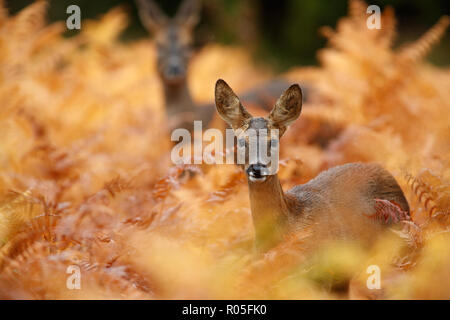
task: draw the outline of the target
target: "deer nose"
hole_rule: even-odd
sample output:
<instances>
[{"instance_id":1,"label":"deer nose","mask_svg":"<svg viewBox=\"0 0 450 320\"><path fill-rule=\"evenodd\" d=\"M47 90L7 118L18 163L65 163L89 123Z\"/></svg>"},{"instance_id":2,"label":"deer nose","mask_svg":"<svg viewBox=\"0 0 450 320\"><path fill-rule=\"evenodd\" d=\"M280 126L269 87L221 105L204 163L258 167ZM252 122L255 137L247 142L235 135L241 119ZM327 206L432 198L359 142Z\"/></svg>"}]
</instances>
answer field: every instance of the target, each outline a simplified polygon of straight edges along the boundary
<instances>
[{"instance_id":1,"label":"deer nose","mask_svg":"<svg viewBox=\"0 0 450 320\"><path fill-rule=\"evenodd\" d=\"M168 66L168 74L172 76L179 76L182 72L182 67L178 64L172 64Z\"/></svg>"},{"instance_id":2,"label":"deer nose","mask_svg":"<svg viewBox=\"0 0 450 320\"><path fill-rule=\"evenodd\" d=\"M167 61L166 68L166 74L170 77L178 77L183 75L185 71L184 65L182 60L179 56L175 55L170 55Z\"/></svg>"},{"instance_id":3,"label":"deer nose","mask_svg":"<svg viewBox=\"0 0 450 320\"><path fill-rule=\"evenodd\" d=\"M266 168L264 165L260 164L252 164L248 167L247 172L248 176L249 176L251 181L264 181L266 178Z\"/></svg>"}]
</instances>

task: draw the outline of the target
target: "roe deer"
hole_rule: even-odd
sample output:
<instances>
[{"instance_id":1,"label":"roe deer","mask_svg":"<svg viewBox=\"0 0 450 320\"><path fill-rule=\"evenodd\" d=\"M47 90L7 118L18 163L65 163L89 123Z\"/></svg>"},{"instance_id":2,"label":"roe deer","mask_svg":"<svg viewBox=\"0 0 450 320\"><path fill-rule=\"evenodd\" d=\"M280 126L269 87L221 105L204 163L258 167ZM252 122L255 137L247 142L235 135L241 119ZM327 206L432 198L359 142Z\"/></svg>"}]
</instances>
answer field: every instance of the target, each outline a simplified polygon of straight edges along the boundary
<instances>
[{"instance_id":1,"label":"roe deer","mask_svg":"<svg viewBox=\"0 0 450 320\"><path fill-rule=\"evenodd\" d=\"M211 122L215 114L215 104L208 104L201 106L196 106L191 96L187 81L187 72L192 49L193 30L199 19L200 6L197 0L184 0L180 6L174 18L167 17L153 0L136 0L138 6L141 19L144 25L154 36L157 48L157 69L162 81L166 107L166 114L169 121L169 130L179 127L184 128L192 131L194 120L202 120L205 128ZM263 90L256 88L243 95L243 101L266 108L272 104L271 97L277 97L288 84L282 79L276 79L263 85Z\"/></svg>"},{"instance_id":2,"label":"roe deer","mask_svg":"<svg viewBox=\"0 0 450 320\"><path fill-rule=\"evenodd\" d=\"M253 128L257 133L256 138L270 150L273 145L278 144L278 138L273 138L272 131L278 130L279 138L283 135L289 125L299 117L302 106L302 92L300 86L296 84L289 87L280 97L267 118L252 117L226 82L218 79L215 89L215 100L218 113L234 130L237 137L238 145L243 147L246 154L244 168L248 182L251 209L255 233L255 246L258 251L264 251L274 246L283 240L284 236L294 231L307 230L311 235L305 249L309 250L320 241L329 240L355 240L370 244L374 237L387 227L377 217L385 211L376 204L390 204L408 219L409 207L401 189L392 175L380 166L376 164L351 163L335 167L321 173L317 177L305 184L296 186L284 193L276 173L268 172L268 166L257 156L252 163L248 160L249 138L246 132ZM258 134L262 128L267 134Z\"/></svg>"},{"instance_id":3,"label":"roe deer","mask_svg":"<svg viewBox=\"0 0 450 320\"><path fill-rule=\"evenodd\" d=\"M191 97L187 82L187 68L191 52L192 32L199 19L199 10L197 0L184 0L174 18L171 19L162 12L154 1L150 0L137 0L140 15L142 22L149 32L153 33L157 49L157 69L162 81L165 100L167 117L171 124L169 130L179 126L192 130L193 121L197 119L195 105Z\"/></svg>"}]
</instances>

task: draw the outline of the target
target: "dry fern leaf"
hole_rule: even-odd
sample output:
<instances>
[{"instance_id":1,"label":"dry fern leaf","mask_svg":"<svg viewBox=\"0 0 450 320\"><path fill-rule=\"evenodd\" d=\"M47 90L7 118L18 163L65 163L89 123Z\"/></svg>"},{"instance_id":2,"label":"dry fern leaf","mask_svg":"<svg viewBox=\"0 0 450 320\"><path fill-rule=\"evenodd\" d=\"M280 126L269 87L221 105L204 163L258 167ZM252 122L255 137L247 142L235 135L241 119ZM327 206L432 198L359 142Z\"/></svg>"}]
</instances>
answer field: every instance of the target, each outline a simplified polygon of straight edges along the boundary
<instances>
[{"instance_id":1,"label":"dry fern leaf","mask_svg":"<svg viewBox=\"0 0 450 320\"><path fill-rule=\"evenodd\" d=\"M0 28L5 24L9 17L9 12L6 6L5 1L6 0L0 0Z\"/></svg>"},{"instance_id":2,"label":"dry fern leaf","mask_svg":"<svg viewBox=\"0 0 450 320\"><path fill-rule=\"evenodd\" d=\"M407 63L416 62L424 58L431 50L433 45L435 45L441 39L450 23L450 18L447 16L442 16L438 22L419 39L411 44L405 47L398 53L397 57L398 61L402 61Z\"/></svg>"},{"instance_id":3,"label":"dry fern leaf","mask_svg":"<svg viewBox=\"0 0 450 320\"><path fill-rule=\"evenodd\" d=\"M348 125L357 122L358 119L354 119L348 114L344 108L338 108L333 106L321 105L315 105L310 107L305 107L302 111L302 117L322 122L326 122L331 124L340 125Z\"/></svg>"},{"instance_id":4,"label":"dry fern leaf","mask_svg":"<svg viewBox=\"0 0 450 320\"><path fill-rule=\"evenodd\" d=\"M422 229L416 224L412 221L404 220L399 223L403 226L402 230L396 230L390 229L399 236L405 241L406 241L407 245L412 248L418 248L422 246L423 242L423 238Z\"/></svg>"},{"instance_id":5,"label":"dry fern leaf","mask_svg":"<svg viewBox=\"0 0 450 320\"><path fill-rule=\"evenodd\" d=\"M222 203L226 201L234 194L237 187L241 185L244 181L244 174L240 170L231 175L230 177L227 183L226 183L217 190L209 194L206 201L208 203Z\"/></svg>"},{"instance_id":6,"label":"dry fern leaf","mask_svg":"<svg viewBox=\"0 0 450 320\"><path fill-rule=\"evenodd\" d=\"M131 182L120 177L117 177L111 180L106 183L105 184L104 189L106 189L111 196L111 197L115 197L117 193L119 193L132 187Z\"/></svg>"},{"instance_id":7,"label":"dry fern leaf","mask_svg":"<svg viewBox=\"0 0 450 320\"><path fill-rule=\"evenodd\" d=\"M350 0L348 6L349 7L348 12L351 19L359 25L366 22L366 11L368 6L367 5L364 1L358 0Z\"/></svg>"},{"instance_id":8,"label":"dry fern leaf","mask_svg":"<svg viewBox=\"0 0 450 320\"><path fill-rule=\"evenodd\" d=\"M112 9L105 14L99 21L87 21L85 27L83 28L82 35L87 37L89 39L89 43L94 44L101 45L111 45L128 25L128 18L126 13L124 9L120 7Z\"/></svg>"},{"instance_id":9,"label":"dry fern leaf","mask_svg":"<svg viewBox=\"0 0 450 320\"><path fill-rule=\"evenodd\" d=\"M46 21L46 14L48 3L44 0L38 0L33 3L22 10L15 16L14 16L12 20L14 36L16 41L21 39L25 40L30 38L30 35L34 35L38 31L44 28Z\"/></svg>"},{"instance_id":10,"label":"dry fern leaf","mask_svg":"<svg viewBox=\"0 0 450 320\"><path fill-rule=\"evenodd\" d=\"M397 34L396 30L397 22L395 18L395 14L394 10L391 6L387 6L383 11L381 20L382 22L380 35L380 39L386 47L390 47L392 46Z\"/></svg>"},{"instance_id":11,"label":"dry fern leaf","mask_svg":"<svg viewBox=\"0 0 450 320\"><path fill-rule=\"evenodd\" d=\"M450 209L449 197L450 195L450 185L442 180L440 177L434 174L429 170L425 169L416 177L406 172L405 177L408 183L417 199L424 207L427 212L429 217L433 218L444 215L449 215Z\"/></svg>"},{"instance_id":12,"label":"dry fern leaf","mask_svg":"<svg viewBox=\"0 0 450 320\"><path fill-rule=\"evenodd\" d=\"M12 191L3 196L0 202L0 246L7 243L22 226L26 222L37 216L42 209L42 207L37 206L38 202L35 198L31 197L31 190L26 191L21 193Z\"/></svg>"},{"instance_id":13,"label":"dry fern leaf","mask_svg":"<svg viewBox=\"0 0 450 320\"><path fill-rule=\"evenodd\" d=\"M376 219L382 223L387 224L391 222L396 223L401 221L410 220L408 213L402 210L399 204L398 204L393 201L382 199L375 199L375 214L369 217Z\"/></svg>"},{"instance_id":14,"label":"dry fern leaf","mask_svg":"<svg viewBox=\"0 0 450 320\"><path fill-rule=\"evenodd\" d=\"M180 185L180 179L183 173L189 174L192 173L194 174L199 173L199 169L197 166L189 165L177 165L169 169L169 173L164 177L157 181L153 188L153 194L154 198L160 201L164 200L170 193L174 189L178 188Z\"/></svg>"}]
</instances>

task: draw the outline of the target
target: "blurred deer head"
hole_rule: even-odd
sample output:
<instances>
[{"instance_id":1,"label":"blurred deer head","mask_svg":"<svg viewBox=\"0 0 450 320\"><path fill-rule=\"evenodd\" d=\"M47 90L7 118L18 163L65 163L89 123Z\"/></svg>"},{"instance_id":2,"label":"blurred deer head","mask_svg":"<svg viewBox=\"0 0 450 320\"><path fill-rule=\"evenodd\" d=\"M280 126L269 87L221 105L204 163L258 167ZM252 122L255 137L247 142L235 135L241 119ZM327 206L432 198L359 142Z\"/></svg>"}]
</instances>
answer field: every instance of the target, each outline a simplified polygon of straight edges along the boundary
<instances>
[{"instance_id":1,"label":"blurred deer head","mask_svg":"<svg viewBox=\"0 0 450 320\"><path fill-rule=\"evenodd\" d=\"M266 152L269 158L274 149L278 152L279 139L283 135L289 125L299 117L302 107L302 92L300 86L297 84L292 85L281 95L267 118L259 117L253 117L242 104L236 95L226 82L220 79L216 82L215 93L216 108L219 114L227 124L231 126L235 132L238 142L238 148L244 149L245 155L245 160L244 169L250 181L255 182L262 182L266 180L267 176L275 174L268 167L267 159L263 159L262 155ZM256 153L252 151L252 145L257 147ZM264 152L260 152L260 148L264 148ZM248 134L250 130L254 134Z\"/></svg>"},{"instance_id":2,"label":"blurred deer head","mask_svg":"<svg viewBox=\"0 0 450 320\"><path fill-rule=\"evenodd\" d=\"M191 52L192 31L198 22L199 18L199 5L198 0L184 0L180 6L175 16L171 18L164 14L158 6L153 0L136 0L139 9L139 13L143 24L154 36L157 47L158 62L157 64L159 72L164 81L171 83L176 83L185 80L187 72L187 68Z\"/></svg>"}]
</instances>

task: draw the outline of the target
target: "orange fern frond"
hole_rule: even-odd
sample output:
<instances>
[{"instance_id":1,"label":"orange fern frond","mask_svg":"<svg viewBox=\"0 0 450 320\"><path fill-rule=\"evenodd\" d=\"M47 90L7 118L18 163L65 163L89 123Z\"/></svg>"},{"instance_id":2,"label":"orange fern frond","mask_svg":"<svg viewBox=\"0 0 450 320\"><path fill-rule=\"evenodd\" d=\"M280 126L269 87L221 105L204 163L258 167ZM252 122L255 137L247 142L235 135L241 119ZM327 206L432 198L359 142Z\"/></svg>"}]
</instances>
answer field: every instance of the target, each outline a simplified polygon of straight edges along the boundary
<instances>
[{"instance_id":1,"label":"orange fern frond","mask_svg":"<svg viewBox=\"0 0 450 320\"><path fill-rule=\"evenodd\" d=\"M102 17L100 21L88 21L83 29L82 33L94 44L107 45L113 42L120 34L126 27L128 23L128 17L125 11L122 7L118 7L109 11Z\"/></svg>"},{"instance_id":2,"label":"orange fern frond","mask_svg":"<svg viewBox=\"0 0 450 320\"><path fill-rule=\"evenodd\" d=\"M132 181L126 180L120 177L117 177L105 183L104 189L106 189L111 196L112 197L113 197L118 193L131 188L131 182Z\"/></svg>"},{"instance_id":3,"label":"orange fern frond","mask_svg":"<svg viewBox=\"0 0 450 320\"><path fill-rule=\"evenodd\" d=\"M431 50L433 45L435 45L441 39L450 23L450 18L447 16L442 16L438 22L419 39L411 44L405 47L399 52L397 56L399 61L415 62L419 60L424 58Z\"/></svg>"},{"instance_id":4,"label":"orange fern frond","mask_svg":"<svg viewBox=\"0 0 450 320\"><path fill-rule=\"evenodd\" d=\"M381 28L380 40L384 43L386 47L391 47L396 37L397 33L396 29L397 25L397 22L395 18L395 13L393 7L389 6L387 6L384 10L382 14L381 21L382 21Z\"/></svg>"},{"instance_id":5,"label":"orange fern frond","mask_svg":"<svg viewBox=\"0 0 450 320\"><path fill-rule=\"evenodd\" d=\"M190 165L180 165L170 168L169 173L164 177L157 181L154 187L153 195L156 199L160 201L166 198L170 193L173 189L177 188L181 184L179 180L183 174L197 173L200 171L197 167Z\"/></svg>"},{"instance_id":6,"label":"orange fern frond","mask_svg":"<svg viewBox=\"0 0 450 320\"><path fill-rule=\"evenodd\" d=\"M395 202L383 199L374 199L375 203L374 207L375 209L375 214L372 216L367 216L370 218L375 219L382 223L386 224L391 223L396 223L401 221L410 220L408 213L402 210L399 204L395 203Z\"/></svg>"},{"instance_id":7,"label":"orange fern frond","mask_svg":"<svg viewBox=\"0 0 450 320\"><path fill-rule=\"evenodd\" d=\"M405 176L408 184L414 193L420 203L422 203L424 207L427 211L429 217L433 216L437 210L435 201L431 187L426 183L420 179L417 178L412 175L407 173Z\"/></svg>"},{"instance_id":8,"label":"orange fern frond","mask_svg":"<svg viewBox=\"0 0 450 320\"><path fill-rule=\"evenodd\" d=\"M0 27L1 27L5 24L8 19L9 15L9 12L6 6L5 1L6 0L0 0Z\"/></svg>"},{"instance_id":9,"label":"orange fern frond","mask_svg":"<svg viewBox=\"0 0 450 320\"><path fill-rule=\"evenodd\" d=\"M237 171L232 175L231 176L227 182L217 190L209 194L207 198L206 202L211 203L221 203L226 201L235 192L236 188L244 182L244 175L241 171Z\"/></svg>"},{"instance_id":10,"label":"orange fern frond","mask_svg":"<svg viewBox=\"0 0 450 320\"><path fill-rule=\"evenodd\" d=\"M44 27L46 23L46 14L48 3L44 0L39 0L28 6L19 12L13 19L14 31L16 36L20 38L28 38Z\"/></svg>"},{"instance_id":11,"label":"orange fern frond","mask_svg":"<svg viewBox=\"0 0 450 320\"><path fill-rule=\"evenodd\" d=\"M354 21L359 24L364 22L366 18L366 11L368 6L367 5L364 1L360 0L350 0L348 4L348 10L350 18Z\"/></svg>"},{"instance_id":12,"label":"orange fern frond","mask_svg":"<svg viewBox=\"0 0 450 320\"><path fill-rule=\"evenodd\" d=\"M26 191L21 193L12 191L3 196L0 200L0 247L11 239L25 223L37 215L38 215L42 207L38 206L38 201L31 196L31 190Z\"/></svg>"}]
</instances>

